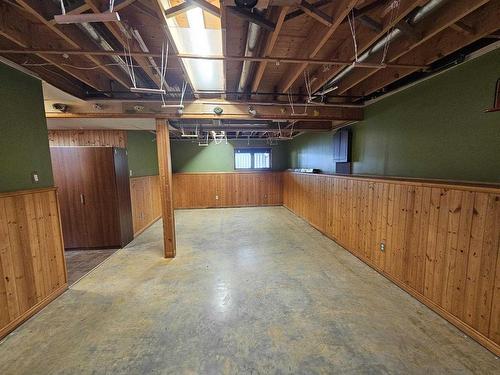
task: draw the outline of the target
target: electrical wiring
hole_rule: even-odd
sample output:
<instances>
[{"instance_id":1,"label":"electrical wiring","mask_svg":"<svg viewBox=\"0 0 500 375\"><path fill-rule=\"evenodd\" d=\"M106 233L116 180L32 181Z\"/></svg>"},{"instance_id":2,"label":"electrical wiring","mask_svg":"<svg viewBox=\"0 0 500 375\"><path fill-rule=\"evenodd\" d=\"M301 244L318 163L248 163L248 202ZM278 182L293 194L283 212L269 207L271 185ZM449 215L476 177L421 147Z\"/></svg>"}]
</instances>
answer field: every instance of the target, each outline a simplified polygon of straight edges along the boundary
<instances>
[{"instance_id":1,"label":"electrical wiring","mask_svg":"<svg viewBox=\"0 0 500 375\"><path fill-rule=\"evenodd\" d=\"M353 40L355 57L355 62L358 62L358 48L356 34L355 20L354 7L348 15L348 22Z\"/></svg>"},{"instance_id":2,"label":"electrical wiring","mask_svg":"<svg viewBox=\"0 0 500 375\"><path fill-rule=\"evenodd\" d=\"M396 27L395 22L399 8L400 4L400 0L394 0L391 5L390 17L389 24L393 26L388 30L388 31L387 35L391 35L391 34L394 30ZM388 37L384 45L384 47L382 55L381 64L384 64L387 56L390 44L391 44L392 38Z\"/></svg>"}]
</instances>

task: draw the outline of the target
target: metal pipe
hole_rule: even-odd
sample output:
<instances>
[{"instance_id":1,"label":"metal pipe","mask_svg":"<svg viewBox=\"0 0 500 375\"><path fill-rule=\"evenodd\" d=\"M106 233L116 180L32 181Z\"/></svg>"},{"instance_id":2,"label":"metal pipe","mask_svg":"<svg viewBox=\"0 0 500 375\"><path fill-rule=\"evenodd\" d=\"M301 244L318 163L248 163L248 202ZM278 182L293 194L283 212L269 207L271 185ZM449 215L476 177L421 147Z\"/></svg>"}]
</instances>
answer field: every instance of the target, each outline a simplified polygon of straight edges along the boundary
<instances>
[{"instance_id":1,"label":"metal pipe","mask_svg":"<svg viewBox=\"0 0 500 375\"><path fill-rule=\"evenodd\" d=\"M258 46L258 42L261 30L261 27L254 23L250 22L248 24L248 32L246 45L245 50L245 56L253 57L256 54ZM244 61L240 78L237 91L240 93L244 91L247 85L251 70L252 64L250 61Z\"/></svg>"},{"instance_id":2,"label":"metal pipe","mask_svg":"<svg viewBox=\"0 0 500 375\"><path fill-rule=\"evenodd\" d=\"M393 41L402 35L404 33L397 27L381 39L372 47L367 51L358 57L358 62L363 62L376 53L382 50L385 45ZM407 21L410 25L414 25L429 15L442 5L449 0L432 0L423 6L412 16ZM355 68L353 65L350 65L323 86L323 90L316 94L321 95L327 90L334 86Z\"/></svg>"},{"instance_id":3,"label":"metal pipe","mask_svg":"<svg viewBox=\"0 0 500 375\"><path fill-rule=\"evenodd\" d=\"M110 44L101 36L91 24L87 23L82 23L77 25L82 31L86 34L97 44L102 48L107 51L114 51ZM123 71L129 76L129 72L128 69L127 64L121 57L116 55L112 55L111 57L113 61L115 61L121 69ZM145 84L139 77L137 77L142 86Z\"/></svg>"}]
</instances>

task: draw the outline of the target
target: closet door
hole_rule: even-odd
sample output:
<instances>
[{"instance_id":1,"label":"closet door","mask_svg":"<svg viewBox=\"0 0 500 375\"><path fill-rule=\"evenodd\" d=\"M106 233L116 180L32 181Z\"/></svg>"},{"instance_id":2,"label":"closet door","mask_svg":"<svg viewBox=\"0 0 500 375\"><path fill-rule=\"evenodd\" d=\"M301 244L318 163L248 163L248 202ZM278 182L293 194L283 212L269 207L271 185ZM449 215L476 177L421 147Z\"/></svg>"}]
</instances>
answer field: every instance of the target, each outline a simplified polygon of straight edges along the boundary
<instances>
[{"instance_id":1,"label":"closet door","mask_svg":"<svg viewBox=\"0 0 500 375\"><path fill-rule=\"evenodd\" d=\"M114 148L113 151L115 184L116 184L118 220L119 220L120 242L119 242L122 248L133 239L133 229L132 212L130 190L130 183L128 163L128 158L126 149L120 148Z\"/></svg>"},{"instance_id":2,"label":"closet door","mask_svg":"<svg viewBox=\"0 0 500 375\"><path fill-rule=\"evenodd\" d=\"M118 211L113 158L113 148L109 147L82 147L80 152L82 164L85 166L82 172L82 184L84 215L86 227L86 247L94 248L107 247L118 247L120 244L120 232L119 221L117 215Z\"/></svg>"},{"instance_id":3,"label":"closet door","mask_svg":"<svg viewBox=\"0 0 500 375\"><path fill-rule=\"evenodd\" d=\"M60 205L62 228L65 248L72 248L87 247L87 234L83 203L83 197L81 188L82 184L82 173L83 167L78 149L71 147L51 147L50 150L54 179Z\"/></svg>"}]
</instances>

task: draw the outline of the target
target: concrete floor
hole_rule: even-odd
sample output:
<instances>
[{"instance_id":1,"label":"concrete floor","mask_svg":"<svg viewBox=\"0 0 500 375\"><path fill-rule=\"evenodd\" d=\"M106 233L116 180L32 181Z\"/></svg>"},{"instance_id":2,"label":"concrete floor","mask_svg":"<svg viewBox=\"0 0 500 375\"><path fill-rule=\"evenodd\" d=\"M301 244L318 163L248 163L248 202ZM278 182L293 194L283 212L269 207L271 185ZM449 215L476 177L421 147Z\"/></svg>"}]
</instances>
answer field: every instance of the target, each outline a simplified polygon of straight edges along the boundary
<instances>
[{"instance_id":1,"label":"concrete floor","mask_svg":"<svg viewBox=\"0 0 500 375\"><path fill-rule=\"evenodd\" d=\"M0 374L323 374L498 374L500 364L495 356L354 257L282 207L176 211L178 255L174 260L162 260L161 224L157 223L126 248L119 251L75 284L63 295L8 337L0 346Z\"/></svg>"},{"instance_id":2,"label":"concrete floor","mask_svg":"<svg viewBox=\"0 0 500 375\"><path fill-rule=\"evenodd\" d=\"M74 283L117 251L117 249L104 249L100 250L75 250L65 251L66 264L68 276L68 285L72 285Z\"/></svg>"}]
</instances>

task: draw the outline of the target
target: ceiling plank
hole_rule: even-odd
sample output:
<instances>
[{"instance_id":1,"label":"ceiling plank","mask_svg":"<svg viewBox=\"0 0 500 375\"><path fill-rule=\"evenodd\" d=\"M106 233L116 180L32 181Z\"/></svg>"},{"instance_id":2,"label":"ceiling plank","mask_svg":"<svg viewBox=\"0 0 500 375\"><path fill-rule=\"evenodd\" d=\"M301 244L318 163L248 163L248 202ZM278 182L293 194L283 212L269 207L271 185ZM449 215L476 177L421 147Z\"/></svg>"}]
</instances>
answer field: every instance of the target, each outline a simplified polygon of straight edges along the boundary
<instances>
[{"instance_id":1,"label":"ceiling plank","mask_svg":"<svg viewBox=\"0 0 500 375\"><path fill-rule=\"evenodd\" d=\"M310 17L320 22L328 27L332 27L333 20L330 16L326 14L321 10L317 7L305 0L303 0L299 6L300 9L306 14Z\"/></svg>"},{"instance_id":2,"label":"ceiling plank","mask_svg":"<svg viewBox=\"0 0 500 375\"><path fill-rule=\"evenodd\" d=\"M391 17L391 14L386 14L381 23L383 28L380 32L375 32L370 29L365 29L364 32L358 31L358 56L368 49L379 39L410 13L417 6L427 1L425 0L399 0L398 13L395 17ZM322 88L325 84L338 74L344 68L340 67L327 70L323 69L318 70L311 78L312 82L312 91L315 92ZM351 38L347 38L336 50L336 54L338 54L338 58L354 61L355 57L353 48L352 46L353 42Z\"/></svg>"},{"instance_id":3,"label":"ceiling plank","mask_svg":"<svg viewBox=\"0 0 500 375\"><path fill-rule=\"evenodd\" d=\"M302 58L307 58L311 59L315 57L320 50L337 29L358 1L356 0L340 0L333 10L332 18L333 20L332 26L327 28L323 26L321 30L318 30L318 25L314 25L310 31L309 35L315 35L311 40L306 40L300 49L303 51L300 56ZM298 78L304 71L307 67L307 62L297 66L290 66L280 81L278 92L287 92Z\"/></svg>"},{"instance_id":4,"label":"ceiling plank","mask_svg":"<svg viewBox=\"0 0 500 375\"><path fill-rule=\"evenodd\" d=\"M399 59L398 62L405 63L421 63L430 64L437 60L458 50L494 32L500 28L500 0L490 0L487 4L465 17L463 20L475 30L475 34L466 35L451 28L446 29L429 39L427 43L421 45ZM396 81L414 72L418 71L418 69L408 69L388 68L378 72L348 92L362 96L371 94Z\"/></svg>"},{"instance_id":5,"label":"ceiling plank","mask_svg":"<svg viewBox=\"0 0 500 375\"><path fill-rule=\"evenodd\" d=\"M433 15L424 19L418 24L413 27L415 33L421 37L417 40L409 37L401 37L392 42L389 47L389 51L385 61L391 63L420 45L424 43L434 36L472 12L487 3L490 0L456 0L446 4ZM338 88L335 93L342 94L377 72L377 69L357 69L339 83L337 84ZM373 62L380 62L382 59L382 51L374 54L368 61Z\"/></svg>"},{"instance_id":6,"label":"ceiling plank","mask_svg":"<svg viewBox=\"0 0 500 375\"><path fill-rule=\"evenodd\" d=\"M290 7L286 6L280 9L276 23L276 27L274 31L266 36L267 37L263 55L263 57L268 57L270 56L275 45L280 32L284 23L285 18ZM254 79L252 83L251 90L252 92L256 92L258 89L266 68L268 62L264 61L260 62L256 71Z\"/></svg>"}]
</instances>

